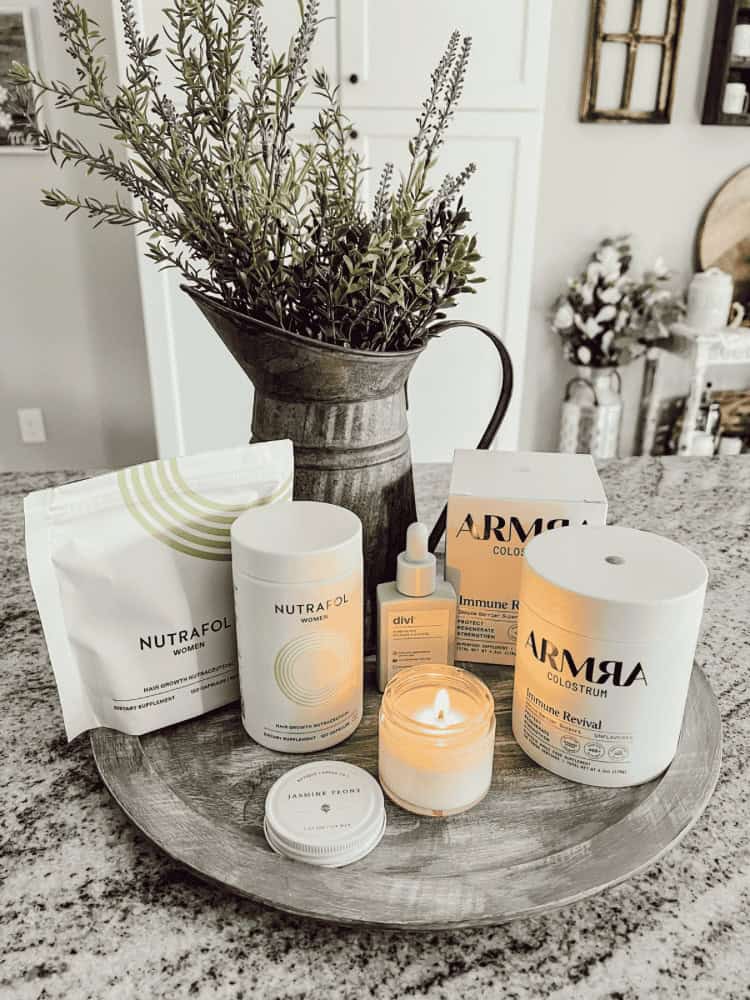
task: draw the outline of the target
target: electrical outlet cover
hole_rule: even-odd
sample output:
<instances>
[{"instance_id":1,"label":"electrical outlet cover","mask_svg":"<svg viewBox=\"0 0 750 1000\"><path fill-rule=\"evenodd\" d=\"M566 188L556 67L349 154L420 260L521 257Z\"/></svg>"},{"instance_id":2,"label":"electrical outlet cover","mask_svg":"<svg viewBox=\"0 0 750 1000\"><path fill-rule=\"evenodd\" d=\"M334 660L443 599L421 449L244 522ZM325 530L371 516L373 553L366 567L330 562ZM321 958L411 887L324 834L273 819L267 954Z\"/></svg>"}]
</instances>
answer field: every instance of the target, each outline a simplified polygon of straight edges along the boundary
<instances>
[{"instance_id":1,"label":"electrical outlet cover","mask_svg":"<svg viewBox=\"0 0 750 1000\"><path fill-rule=\"evenodd\" d=\"M28 444L44 443L47 439L42 410L38 408L22 408L17 411L19 427L22 441Z\"/></svg>"}]
</instances>

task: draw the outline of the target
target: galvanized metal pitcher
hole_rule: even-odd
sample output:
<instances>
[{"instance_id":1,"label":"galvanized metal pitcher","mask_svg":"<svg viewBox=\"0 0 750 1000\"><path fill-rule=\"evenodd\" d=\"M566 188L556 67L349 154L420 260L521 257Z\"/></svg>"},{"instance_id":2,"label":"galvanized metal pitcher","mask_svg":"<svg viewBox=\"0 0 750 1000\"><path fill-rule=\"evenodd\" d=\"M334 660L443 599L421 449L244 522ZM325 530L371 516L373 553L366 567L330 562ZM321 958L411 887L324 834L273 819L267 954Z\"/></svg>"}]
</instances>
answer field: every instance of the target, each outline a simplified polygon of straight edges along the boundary
<instances>
[{"instance_id":1,"label":"galvanized metal pitcher","mask_svg":"<svg viewBox=\"0 0 750 1000\"><path fill-rule=\"evenodd\" d=\"M395 577L396 558L404 543L406 528L416 517L405 386L411 370L424 348L398 352L361 351L318 342L249 318L204 295L186 288L254 385L252 441L265 441L287 438L293 440L295 457L295 498L337 503L355 512L363 522L365 569L365 646L374 649L375 623L375 585ZM501 357L503 377L501 394L478 448L489 447L510 403L513 381L511 360L499 338L485 327L471 322L445 321L431 327L431 334L443 333L455 327L475 327L491 339ZM434 550L444 530L445 511L432 533L430 543Z\"/></svg>"}]
</instances>

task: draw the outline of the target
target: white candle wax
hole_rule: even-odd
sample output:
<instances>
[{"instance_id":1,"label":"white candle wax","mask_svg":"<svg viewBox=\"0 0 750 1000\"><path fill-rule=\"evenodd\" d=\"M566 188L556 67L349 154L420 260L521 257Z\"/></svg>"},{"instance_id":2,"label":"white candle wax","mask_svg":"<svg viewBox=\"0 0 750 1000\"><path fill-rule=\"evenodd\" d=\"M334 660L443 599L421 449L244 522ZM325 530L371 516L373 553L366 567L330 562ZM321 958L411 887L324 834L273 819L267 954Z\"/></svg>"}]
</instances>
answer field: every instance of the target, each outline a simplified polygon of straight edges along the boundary
<instances>
[{"instance_id":1,"label":"white candle wax","mask_svg":"<svg viewBox=\"0 0 750 1000\"><path fill-rule=\"evenodd\" d=\"M484 797L491 783L495 733L494 704L490 692L478 678L458 668L439 665L424 665L399 672L388 686L381 707L379 731L379 776L384 789L391 799L412 812L430 815L450 815L470 808Z\"/></svg>"}]
</instances>

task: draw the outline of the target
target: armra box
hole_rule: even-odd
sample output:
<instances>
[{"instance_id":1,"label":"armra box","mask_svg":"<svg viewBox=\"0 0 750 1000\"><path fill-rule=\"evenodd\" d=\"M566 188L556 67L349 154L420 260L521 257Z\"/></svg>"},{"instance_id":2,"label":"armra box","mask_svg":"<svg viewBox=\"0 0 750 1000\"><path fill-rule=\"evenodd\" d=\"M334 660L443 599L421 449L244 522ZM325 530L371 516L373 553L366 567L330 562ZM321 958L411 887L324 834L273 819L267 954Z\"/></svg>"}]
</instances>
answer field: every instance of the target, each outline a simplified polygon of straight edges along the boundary
<instances>
[{"instance_id":1,"label":"armra box","mask_svg":"<svg viewBox=\"0 0 750 1000\"><path fill-rule=\"evenodd\" d=\"M453 585L458 597L456 645L456 659L512 665L515 659L519 588L524 544L544 531L575 525L605 525L608 504L591 455L460 450L455 451L448 506L446 545L446 577Z\"/></svg>"}]
</instances>

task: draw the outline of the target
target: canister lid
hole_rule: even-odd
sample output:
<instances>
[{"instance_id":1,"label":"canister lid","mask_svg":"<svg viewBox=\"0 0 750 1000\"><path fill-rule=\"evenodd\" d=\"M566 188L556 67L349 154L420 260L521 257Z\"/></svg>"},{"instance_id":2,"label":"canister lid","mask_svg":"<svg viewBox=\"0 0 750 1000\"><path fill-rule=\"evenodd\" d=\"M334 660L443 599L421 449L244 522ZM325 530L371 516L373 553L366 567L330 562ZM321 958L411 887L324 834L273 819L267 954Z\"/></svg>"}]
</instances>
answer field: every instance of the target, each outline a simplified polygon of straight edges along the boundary
<instances>
[{"instance_id":1,"label":"canister lid","mask_svg":"<svg viewBox=\"0 0 750 1000\"><path fill-rule=\"evenodd\" d=\"M278 853L291 859L328 867L340 867L356 861L368 854L380 841L385 831L386 817L383 794L378 783L366 770L346 762L315 760L293 769L277 780L268 793L265 805L264 831L269 844Z\"/></svg>"},{"instance_id":2,"label":"canister lid","mask_svg":"<svg viewBox=\"0 0 750 1000\"><path fill-rule=\"evenodd\" d=\"M656 641L668 639L672 630L683 628L696 631L701 617L708 573L700 557L678 543L653 533L617 526L557 528L537 536L525 547L519 600L552 624L585 636L621 641Z\"/></svg>"},{"instance_id":3,"label":"canister lid","mask_svg":"<svg viewBox=\"0 0 750 1000\"><path fill-rule=\"evenodd\" d=\"M263 580L280 583L302 583L333 579L362 566L362 525L356 514L341 506L313 501L288 501L247 510L234 521L231 530L231 539L233 570Z\"/></svg>"}]
</instances>

